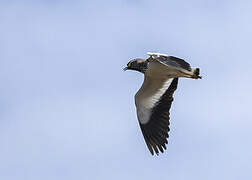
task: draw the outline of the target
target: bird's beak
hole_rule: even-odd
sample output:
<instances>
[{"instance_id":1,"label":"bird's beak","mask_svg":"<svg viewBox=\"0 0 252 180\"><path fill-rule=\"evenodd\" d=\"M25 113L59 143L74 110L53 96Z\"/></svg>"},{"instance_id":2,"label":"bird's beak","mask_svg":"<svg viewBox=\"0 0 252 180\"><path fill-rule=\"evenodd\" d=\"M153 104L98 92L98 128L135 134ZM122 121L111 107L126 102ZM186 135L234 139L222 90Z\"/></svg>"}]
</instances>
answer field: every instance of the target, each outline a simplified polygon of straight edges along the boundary
<instances>
[{"instance_id":1,"label":"bird's beak","mask_svg":"<svg viewBox=\"0 0 252 180\"><path fill-rule=\"evenodd\" d=\"M123 68L123 72L124 71L128 70L128 67L124 67L126 68Z\"/></svg>"}]
</instances>

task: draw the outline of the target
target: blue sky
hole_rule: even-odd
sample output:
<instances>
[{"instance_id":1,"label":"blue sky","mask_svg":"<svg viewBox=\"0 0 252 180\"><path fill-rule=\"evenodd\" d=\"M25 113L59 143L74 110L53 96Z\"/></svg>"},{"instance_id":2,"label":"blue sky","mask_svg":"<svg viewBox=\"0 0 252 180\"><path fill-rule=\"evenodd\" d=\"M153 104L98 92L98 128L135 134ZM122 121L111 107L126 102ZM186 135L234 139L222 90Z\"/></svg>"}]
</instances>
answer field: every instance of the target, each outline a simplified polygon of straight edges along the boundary
<instances>
[{"instance_id":1,"label":"blue sky","mask_svg":"<svg viewBox=\"0 0 252 180\"><path fill-rule=\"evenodd\" d=\"M63 180L76 179L168 179L180 180L194 179L251 179L252 144L251 117L251 65L252 1L201 1L197 0L187 1L152 1L148 0L108 1L44 1L0 1L0 127L0 178L6 180L59 179ZM134 102L134 95L141 85L144 76L135 72L123 72L122 69L130 59L137 57L146 57L147 51L155 51L172 55L185 59L194 67L200 67L203 80L180 79L171 111L170 137L167 151L158 157L151 156L146 147L136 117Z\"/></svg>"}]
</instances>

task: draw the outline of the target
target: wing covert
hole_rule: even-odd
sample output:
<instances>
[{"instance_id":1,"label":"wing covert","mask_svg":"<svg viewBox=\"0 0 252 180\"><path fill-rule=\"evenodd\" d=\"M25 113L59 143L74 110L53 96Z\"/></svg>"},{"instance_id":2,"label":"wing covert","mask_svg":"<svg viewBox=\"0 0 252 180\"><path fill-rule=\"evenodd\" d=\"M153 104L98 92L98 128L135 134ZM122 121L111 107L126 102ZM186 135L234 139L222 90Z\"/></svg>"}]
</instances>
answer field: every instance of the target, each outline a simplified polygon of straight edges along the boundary
<instances>
[{"instance_id":1,"label":"wing covert","mask_svg":"<svg viewBox=\"0 0 252 180\"><path fill-rule=\"evenodd\" d=\"M146 54L150 55L150 59L152 59L156 60L165 65L175 67L184 69L188 71L191 71L191 67L189 63L184 60L173 56L169 56L165 54L155 53L148 53Z\"/></svg>"}]
</instances>

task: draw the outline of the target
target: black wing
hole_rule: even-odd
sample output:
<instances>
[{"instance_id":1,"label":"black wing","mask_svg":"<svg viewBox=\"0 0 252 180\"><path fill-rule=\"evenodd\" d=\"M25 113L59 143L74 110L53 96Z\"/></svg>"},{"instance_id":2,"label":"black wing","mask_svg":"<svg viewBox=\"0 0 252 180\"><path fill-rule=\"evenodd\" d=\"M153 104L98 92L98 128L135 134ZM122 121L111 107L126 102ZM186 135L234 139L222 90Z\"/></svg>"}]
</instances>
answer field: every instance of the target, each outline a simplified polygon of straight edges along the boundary
<instances>
[{"instance_id":1,"label":"black wing","mask_svg":"<svg viewBox=\"0 0 252 180\"><path fill-rule=\"evenodd\" d=\"M170 113L169 112L173 99L173 94L177 87L178 82L178 78L174 78L171 84L164 94L162 95L160 99L154 107L153 107L150 119L147 124L141 124L141 121L140 123L140 127L142 131L146 144L152 155L154 155L154 151L158 156L159 151L163 153L165 148L166 150L166 144L168 143L167 139L169 136L168 131L169 133L169 122L170 116L169 118Z\"/></svg>"},{"instance_id":2,"label":"black wing","mask_svg":"<svg viewBox=\"0 0 252 180\"><path fill-rule=\"evenodd\" d=\"M155 58L155 59L164 64L170 66L174 66L174 67L186 69L186 70L191 71L191 67L189 63L188 63L182 59L172 56L159 56Z\"/></svg>"}]
</instances>

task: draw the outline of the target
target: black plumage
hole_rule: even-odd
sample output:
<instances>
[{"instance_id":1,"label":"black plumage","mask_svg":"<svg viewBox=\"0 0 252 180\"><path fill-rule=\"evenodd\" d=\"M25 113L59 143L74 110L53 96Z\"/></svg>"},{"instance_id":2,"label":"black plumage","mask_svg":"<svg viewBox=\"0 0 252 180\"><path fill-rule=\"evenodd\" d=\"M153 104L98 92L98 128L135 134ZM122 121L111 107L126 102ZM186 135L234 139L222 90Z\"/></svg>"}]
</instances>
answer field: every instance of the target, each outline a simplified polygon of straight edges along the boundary
<instances>
[{"instance_id":1,"label":"black plumage","mask_svg":"<svg viewBox=\"0 0 252 180\"><path fill-rule=\"evenodd\" d=\"M173 100L173 96L174 92L177 88L178 80L178 78L174 78L170 86L169 87L161 97L160 99L155 105L152 110L151 117L150 115L150 120L145 124L141 124L141 121L140 123L140 127L142 131L146 144L152 155L154 155L154 150L157 156L159 152L163 152L166 148L166 144L168 143L167 139L169 136L168 131L169 133L169 119L170 119L169 115L170 115L169 111Z\"/></svg>"},{"instance_id":2,"label":"black plumage","mask_svg":"<svg viewBox=\"0 0 252 180\"><path fill-rule=\"evenodd\" d=\"M154 58L164 64L169 66L180 67L189 71L191 71L191 67L189 63L188 63L182 59L172 56L160 56L156 58Z\"/></svg>"}]
</instances>

